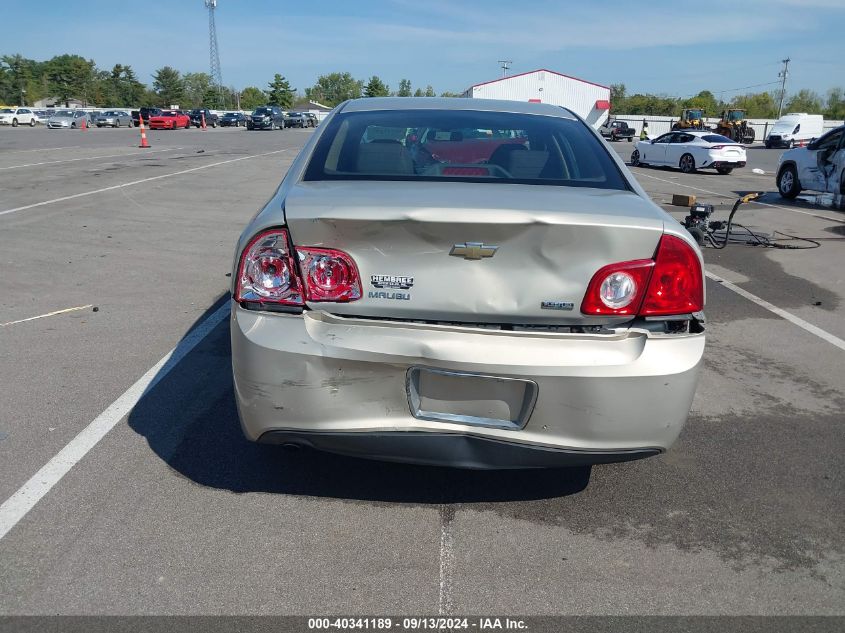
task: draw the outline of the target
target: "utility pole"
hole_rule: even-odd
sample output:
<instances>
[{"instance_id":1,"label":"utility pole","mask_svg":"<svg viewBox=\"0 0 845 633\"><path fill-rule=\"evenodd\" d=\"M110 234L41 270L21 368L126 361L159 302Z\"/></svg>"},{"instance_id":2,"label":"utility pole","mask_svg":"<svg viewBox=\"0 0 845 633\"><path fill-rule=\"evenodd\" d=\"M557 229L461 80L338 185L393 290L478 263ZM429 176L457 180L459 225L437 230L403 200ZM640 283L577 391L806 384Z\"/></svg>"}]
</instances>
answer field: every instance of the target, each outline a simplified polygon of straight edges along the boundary
<instances>
[{"instance_id":1,"label":"utility pole","mask_svg":"<svg viewBox=\"0 0 845 633\"><path fill-rule=\"evenodd\" d=\"M502 77L507 77L507 72L513 62L512 60L498 60L498 64L499 63L502 70Z\"/></svg>"},{"instance_id":2,"label":"utility pole","mask_svg":"<svg viewBox=\"0 0 845 633\"><path fill-rule=\"evenodd\" d=\"M790 62L790 58L787 58L781 61L784 65L783 70L779 72L779 77L782 78L782 84L778 112L778 119L782 118L781 117L784 99L785 97L785 86L788 74L788 66Z\"/></svg>"}]
</instances>

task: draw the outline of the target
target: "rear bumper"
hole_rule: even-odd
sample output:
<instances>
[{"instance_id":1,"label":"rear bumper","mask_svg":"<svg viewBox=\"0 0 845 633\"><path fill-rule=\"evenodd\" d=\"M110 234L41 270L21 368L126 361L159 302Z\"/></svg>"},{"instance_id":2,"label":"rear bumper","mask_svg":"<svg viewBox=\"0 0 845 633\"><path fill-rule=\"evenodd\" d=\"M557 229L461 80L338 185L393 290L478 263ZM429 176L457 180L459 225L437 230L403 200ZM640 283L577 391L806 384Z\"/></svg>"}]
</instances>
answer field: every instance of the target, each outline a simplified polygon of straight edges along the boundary
<instances>
[{"instance_id":1,"label":"rear bumper","mask_svg":"<svg viewBox=\"0 0 845 633\"><path fill-rule=\"evenodd\" d=\"M745 167L747 161L737 161L721 159L717 159L704 163L699 167L704 168L718 168L723 167L736 168L740 168Z\"/></svg>"},{"instance_id":2,"label":"rear bumper","mask_svg":"<svg viewBox=\"0 0 845 633\"><path fill-rule=\"evenodd\" d=\"M524 467L625 460L653 454L669 448L680 432L692 402L704 346L704 334L656 335L634 330L616 335L542 334L343 318L315 311L294 315L248 311L233 302L231 321L232 356L236 400L244 433L250 440L301 443L331 451L388 460L484 467ZM408 371L419 367L466 375L529 382L536 386L536 397L520 426L493 426L412 413Z\"/></svg>"},{"instance_id":3,"label":"rear bumper","mask_svg":"<svg viewBox=\"0 0 845 633\"><path fill-rule=\"evenodd\" d=\"M365 433L310 431L268 431L258 439L261 443L313 448L322 451L370 459L473 469L517 469L570 467L635 460L659 454L659 449L648 449L621 451L589 451L540 446L457 433L421 432L371 432Z\"/></svg>"}]
</instances>

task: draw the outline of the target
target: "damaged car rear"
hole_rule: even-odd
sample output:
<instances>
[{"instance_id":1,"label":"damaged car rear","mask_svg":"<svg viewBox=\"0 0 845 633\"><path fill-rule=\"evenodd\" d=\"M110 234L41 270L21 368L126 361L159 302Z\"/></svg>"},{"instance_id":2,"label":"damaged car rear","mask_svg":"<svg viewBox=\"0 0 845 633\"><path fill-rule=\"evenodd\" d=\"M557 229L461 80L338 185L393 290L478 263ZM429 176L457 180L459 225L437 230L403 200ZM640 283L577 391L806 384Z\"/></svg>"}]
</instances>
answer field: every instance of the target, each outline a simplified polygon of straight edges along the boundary
<instances>
[{"instance_id":1,"label":"damaged car rear","mask_svg":"<svg viewBox=\"0 0 845 633\"><path fill-rule=\"evenodd\" d=\"M274 196L244 231L237 246L233 272L231 331L235 394L243 430L249 440L302 446L368 458L469 468L539 468L633 460L667 451L682 430L693 398L704 347L702 254L682 226L654 204L591 128L567 109L542 104L460 99L372 98L342 103L317 130L289 170Z\"/></svg>"}]
</instances>

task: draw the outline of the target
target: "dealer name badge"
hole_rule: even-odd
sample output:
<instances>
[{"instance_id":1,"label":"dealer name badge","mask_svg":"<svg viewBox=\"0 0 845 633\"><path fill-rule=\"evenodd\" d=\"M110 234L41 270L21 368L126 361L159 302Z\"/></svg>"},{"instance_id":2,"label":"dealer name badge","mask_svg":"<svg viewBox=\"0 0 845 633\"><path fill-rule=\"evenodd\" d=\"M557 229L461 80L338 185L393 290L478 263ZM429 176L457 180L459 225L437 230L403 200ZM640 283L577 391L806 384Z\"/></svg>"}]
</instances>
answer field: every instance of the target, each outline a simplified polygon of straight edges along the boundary
<instances>
[{"instance_id":1,"label":"dealer name badge","mask_svg":"<svg viewBox=\"0 0 845 633\"><path fill-rule=\"evenodd\" d=\"M414 285L414 277L403 275L394 275L378 274L376 275L371 275L371 285L382 291L369 291L367 296L371 299L404 300L410 300L410 293L404 292L385 292L384 289L403 290L408 290Z\"/></svg>"}]
</instances>

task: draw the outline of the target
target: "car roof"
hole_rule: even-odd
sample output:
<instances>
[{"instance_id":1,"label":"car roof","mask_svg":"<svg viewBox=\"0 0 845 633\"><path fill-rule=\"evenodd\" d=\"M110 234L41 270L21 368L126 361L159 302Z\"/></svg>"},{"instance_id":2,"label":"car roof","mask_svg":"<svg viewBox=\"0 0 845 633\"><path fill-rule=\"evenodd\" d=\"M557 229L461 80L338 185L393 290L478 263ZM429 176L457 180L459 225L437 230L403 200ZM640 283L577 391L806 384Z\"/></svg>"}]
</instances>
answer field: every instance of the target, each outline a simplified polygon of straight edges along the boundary
<instances>
[{"instance_id":1,"label":"car roof","mask_svg":"<svg viewBox=\"0 0 845 633\"><path fill-rule=\"evenodd\" d=\"M376 97L351 100L342 105L341 112L353 112L387 110L452 110L505 112L544 115L570 119L576 119L575 115L564 107L547 104L503 100L468 98L406 97Z\"/></svg>"},{"instance_id":2,"label":"car roof","mask_svg":"<svg viewBox=\"0 0 845 633\"><path fill-rule=\"evenodd\" d=\"M691 130L687 129L685 130L674 130L668 133L682 133L689 134L696 137L700 138L707 135L716 135L723 136L714 130Z\"/></svg>"}]
</instances>

